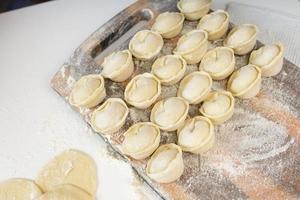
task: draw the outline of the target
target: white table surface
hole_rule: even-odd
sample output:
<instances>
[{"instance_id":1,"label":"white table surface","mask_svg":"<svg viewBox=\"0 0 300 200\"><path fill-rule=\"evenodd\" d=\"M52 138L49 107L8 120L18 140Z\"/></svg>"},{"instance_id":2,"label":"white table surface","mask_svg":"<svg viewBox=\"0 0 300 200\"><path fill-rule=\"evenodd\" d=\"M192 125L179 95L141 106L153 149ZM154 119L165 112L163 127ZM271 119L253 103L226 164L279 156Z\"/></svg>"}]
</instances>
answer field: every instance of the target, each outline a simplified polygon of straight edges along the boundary
<instances>
[{"instance_id":1,"label":"white table surface","mask_svg":"<svg viewBox=\"0 0 300 200\"><path fill-rule=\"evenodd\" d=\"M97 136L92 133L83 121L50 87L50 79L66 59L71 55L75 48L95 30L113 16L133 2L133 0L116 0L112 1L100 0L59 0L6 13L0 15L0 155L0 181L9 178L16 177L35 178L39 169L58 153L70 148L79 149L91 155L98 165L98 179L99 185L96 199L112 200L117 199L129 200L142 199L156 199L155 194L137 180L128 164L108 156L105 143ZM298 0L245 0L241 2L264 6L299 15L300 6ZM227 0L221 0L214 2L213 8L223 8Z\"/></svg>"}]
</instances>

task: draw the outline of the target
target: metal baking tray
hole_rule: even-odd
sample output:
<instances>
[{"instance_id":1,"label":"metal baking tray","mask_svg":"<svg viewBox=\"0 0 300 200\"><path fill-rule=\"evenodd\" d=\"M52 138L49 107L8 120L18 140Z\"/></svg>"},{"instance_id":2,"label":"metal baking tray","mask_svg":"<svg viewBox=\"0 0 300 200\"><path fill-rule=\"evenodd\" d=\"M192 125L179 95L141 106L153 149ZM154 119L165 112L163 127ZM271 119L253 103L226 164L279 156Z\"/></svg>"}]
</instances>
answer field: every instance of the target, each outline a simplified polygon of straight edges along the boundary
<instances>
[{"instance_id":1,"label":"metal baking tray","mask_svg":"<svg viewBox=\"0 0 300 200\"><path fill-rule=\"evenodd\" d=\"M159 184L149 179L145 173L146 160L137 161L123 155L123 157L152 188L164 199L192 200L205 199L300 199L300 69L288 60L284 60L284 66L280 74L270 78L262 78L262 89L256 97L248 100L237 99L233 118L221 125L216 126L216 145L206 153L199 155L184 153L185 170L181 178L177 181L167 184ZM167 11L177 11L176 0L140 0L122 11L97 30L75 50L74 54L62 66L52 79L51 85L56 92L68 102L68 96L74 83L82 76L88 74L101 73L101 64L105 56L116 50L127 49L130 38L139 30L150 28L158 14ZM142 111L129 105L130 111L125 124L121 130L111 136L99 134L116 152L122 154L119 147L123 139L123 134L132 124L142 121L149 121L149 115L151 108ZM107 97L122 97L127 82L117 83L105 79ZM134 58L135 68L133 76L145 72L149 72L154 59L147 61L141 61ZM159 56L171 54L179 37L168 40L165 40L165 44ZM176 95L178 84L167 87L163 86L159 99ZM93 109L80 109L73 107L88 124ZM176 142L176 134L163 132L161 143ZM236 56L236 69L247 64L249 55ZM185 21L182 34L196 28L197 22ZM199 114L198 106L191 106L189 113L191 117ZM214 81L213 88L224 88L226 81ZM186 74L198 69L196 65L188 65ZM211 43L209 48L222 45L222 39ZM262 43L258 42L255 48L261 47Z\"/></svg>"}]
</instances>

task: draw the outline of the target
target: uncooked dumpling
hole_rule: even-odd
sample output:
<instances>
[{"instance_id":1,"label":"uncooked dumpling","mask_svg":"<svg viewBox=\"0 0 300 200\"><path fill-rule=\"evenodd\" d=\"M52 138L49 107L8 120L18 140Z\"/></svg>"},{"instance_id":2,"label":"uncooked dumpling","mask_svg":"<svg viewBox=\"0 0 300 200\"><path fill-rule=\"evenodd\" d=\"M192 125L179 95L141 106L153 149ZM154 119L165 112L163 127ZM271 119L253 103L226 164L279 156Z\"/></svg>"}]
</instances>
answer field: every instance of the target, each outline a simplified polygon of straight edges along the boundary
<instances>
[{"instance_id":1,"label":"uncooked dumpling","mask_svg":"<svg viewBox=\"0 0 300 200\"><path fill-rule=\"evenodd\" d=\"M182 146L188 146L193 147L199 144L208 137L209 133L209 125L207 122L203 121L196 121L198 122L184 124L185 125L178 136L178 144Z\"/></svg>"},{"instance_id":2,"label":"uncooked dumpling","mask_svg":"<svg viewBox=\"0 0 300 200\"><path fill-rule=\"evenodd\" d=\"M170 85L174 84L180 80L183 77L186 70L186 61L179 56L175 55L167 55L157 59L153 64L152 67L152 73L160 80L162 84L166 85Z\"/></svg>"},{"instance_id":3,"label":"uncooked dumpling","mask_svg":"<svg viewBox=\"0 0 300 200\"><path fill-rule=\"evenodd\" d=\"M206 52L207 50L208 44L208 40L207 42L208 37L207 32L204 31L199 29L200 30L194 30L187 33L180 37L180 38L177 43L177 45L174 51L174 54L182 56L185 59L188 64L194 64L199 63L202 58Z\"/></svg>"},{"instance_id":4,"label":"uncooked dumpling","mask_svg":"<svg viewBox=\"0 0 300 200\"><path fill-rule=\"evenodd\" d=\"M184 14L186 19L191 20L197 20L199 19L206 14L207 14L210 8L211 2L211 0L180 0L177 5L178 9Z\"/></svg>"},{"instance_id":5,"label":"uncooked dumpling","mask_svg":"<svg viewBox=\"0 0 300 200\"><path fill-rule=\"evenodd\" d=\"M280 43L275 43L277 44L266 45L252 52L249 59L249 63L257 66L260 67L260 68L262 72L262 76L273 76L277 74L281 71L283 64L283 56L284 48L282 44Z\"/></svg>"},{"instance_id":6,"label":"uncooked dumpling","mask_svg":"<svg viewBox=\"0 0 300 200\"><path fill-rule=\"evenodd\" d=\"M124 94L125 101L132 105L138 108L143 109L148 107L153 103L154 103L158 96L160 95L161 91L161 85L159 80L153 75L149 73L145 73L134 77L127 85Z\"/></svg>"},{"instance_id":7,"label":"uncooked dumpling","mask_svg":"<svg viewBox=\"0 0 300 200\"><path fill-rule=\"evenodd\" d=\"M119 82L125 81L127 79L132 75L134 68L133 60L132 59L132 55L129 50L125 50L123 51L119 51L111 53L109 56L105 57L103 64L102 62L103 69L101 74L106 78L108 78L114 81Z\"/></svg>"},{"instance_id":8,"label":"uncooked dumpling","mask_svg":"<svg viewBox=\"0 0 300 200\"><path fill-rule=\"evenodd\" d=\"M178 136L178 144L183 150L184 151L188 151L194 153L202 153L206 151L212 147L214 143L214 137L215 139L214 133L213 126L211 122L208 118L200 116L198 116L187 120L182 128L178 130L177 134Z\"/></svg>"},{"instance_id":9,"label":"uncooked dumpling","mask_svg":"<svg viewBox=\"0 0 300 200\"><path fill-rule=\"evenodd\" d=\"M124 134L125 138L122 144L122 148L125 154L129 155L132 157L136 159L143 159L151 155L156 149L159 145L160 139L160 131L158 127L154 124L150 122L141 122L143 123L139 123L135 124L128 129Z\"/></svg>"},{"instance_id":10,"label":"uncooked dumpling","mask_svg":"<svg viewBox=\"0 0 300 200\"><path fill-rule=\"evenodd\" d=\"M180 84L177 95L178 96L183 98L191 104L197 104L204 100L210 91L212 84L212 80L210 76L205 72L193 72L185 77L180 83Z\"/></svg>"},{"instance_id":11,"label":"uncooked dumpling","mask_svg":"<svg viewBox=\"0 0 300 200\"><path fill-rule=\"evenodd\" d=\"M252 64L259 66L262 66L267 65L279 54L280 50L278 46L274 45L268 45L261 47L260 53L256 54L256 57L252 60Z\"/></svg>"},{"instance_id":12,"label":"uncooked dumpling","mask_svg":"<svg viewBox=\"0 0 300 200\"><path fill-rule=\"evenodd\" d=\"M89 193L92 196L94 196L97 188L97 183L96 176L97 178L96 166L93 160L86 154L77 150L69 150L64 152L57 156L42 169L39 174L36 181L38 185L42 188L42 190L46 192L54 190L57 186L66 184L70 184L78 187Z\"/></svg>"},{"instance_id":13,"label":"uncooked dumpling","mask_svg":"<svg viewBox=\"0 0 300 200\"><path fill-rule=\"evenodd\" d=\"M184 15L180 13L174 12L165 12L160 14L159 14L157 18L155 19L155 23L153 24L152 29L158 32L165 38L171 38L176 36L180 33L183 26L184 19Z\"/></svg>"},{"instance_id":14,"label":"uncooked dumpling","mask_svg":"<svg viewBox=\"0 0 300 200\"><path fill-rule=\"evenodd\" d=\"M182 175L184 167L182 156L182 151L180 147L174 144L166 144L161 146L160 146L151 157L147 164L146 171L147 175L154 180L160 183L168 183L174 181L180 177Z\"/></svg>"},{"instance_id":15,"label":"uncooked dumpling","mask_svg":"<svg viewBox=\"0 0 300 200\"><path fill-rule=\"evenodd\" d=\"M222 91L216 91L211 93L210 93L206 100L203 103L200 109L200 113L211 120L214 124L219 124L224 122L229 119L232 115L234 110L234 106L235 102L233 97L231 93L230 92Z\"/></svg>"},{"instance_id":16,"label":"uncooked dumpling","mask_svg":"<svg viewBox=\"0 0 300 200\"><path fill-rule=\"evenodd\" d=\"M40 196L41 194L42 196L42 191L39 187L39 186L35 184L32 180L16 178L17 179L10 179L0 183L0 199L3 200L34 200Z\"/></svg>"},{"instance_id":17,"label":"uncooked dumpling","mask_svg":"<svg viewBox=\"0 0 300 200\"><path fill-rule=\"evenodd\" d=\"M203 110L204 110L206 114L211 115L220 115L224 113L229 109L231 105L231 101L229 97L226 95L220 94L222 95L220 95L212 101L208 101L204 102L203 106Z\"/></svg>"},{"instance_id":18,"label":"uncooked dumpling","mask_svg":"<svg viewBox=\"0 0 300 200\"><path fill-rule=\"evenodd\" d=\"M225 40L224 41L224 46L226 46L232 48L237 55L243 55L249 53L254 47L256 43L256 39L258 31L257 27L255 25L249 24L242 24L244 25L237 26L232 29Z\"/></svg>"},{"instance_id":19,"label":"uncooked dumpling","mask_svg":"<svg viewBox=\"0 0 300 200\"><path fill-rule=\"evenodd\" d=\"M205 35L203 33L199 32L194 32L193 34L187 35L188 36L177 44L177 48L176 50L180 52L188 51L195 48L205 39Z\"/></svg>"},{"instance_id":20,"label":"uncooked dumpling","mask_svg":"<svg viewBox=\"0 0 300 200\"><path fill-rule=\"evenodd\" d=\"M233 72L235 64L235 59L233 50L227 47L218 47L216 48L211 50L207 52L201 61L201 62L199 66L199 70L207 72L214 80L221 80L227 77Z\"/></svg>"},{"instance_id":21,"label":"uncooked dumpling","mask_svg":"<svg viewBox=\"0 0 300 200\"><path fill-rule=\"evenodd\" d=\"M187 102L183 99L178 97L169 97L171 98L164 99L156 103L152 109L150 118L152 122L159 126L160 129L168 131L173 131L175 130L183 124L188 112L189 106Z\"/></svg>"},{"instance_id":22,"label":"uncooked dumpling","mask_svg":"<svg viewBox=\"0 0 300 200\"><path fill-rule=\"evenodd\" d=\"M228 90L232 92L233 95L242 98L250 98L256 96L256 95L259 91L261 86L261 71L257 66L249 64L241 68L232 74L228 82Z\"/></svg>"},{"instance_id":23,"label":"uncooked dumpling","mask_svg":"<svg viewBox=\"0 0 300 200\"><path fill-rule=\"evenodd\" d=\"M228 38L227 43L227 44L232 46L233 47L240 45L240 44L245 42L255 34L255 30L250 27L246 26L244 26L238 29Z\"/></svg>"},{"instance_id":24,"label":"uncooked dumpling","mask_svg":"<svg viewBox=\"0 0 300 200\"><path fill-rule=\"evenodd\" d=\"M127 106L123 100L119 98L110 98L92 113L91 124L94 130L97 132L105 134L111 134L117 131L124 125L126 118L128 114L128 110Z\"/></svg>"},{"instance_id":25,"label":"uncooked dumpling","mask_svg":"<svg viewBox=\"0 0 300 200\"><path fill-rule=\"evenodd\" d=\"M159 154L153 159L150 167L149 168L149 172L152 173L157 173L161 171L166 170L166 169L171 161L175 159L177 155L178 151L175 149L168 149L164 151L163 151Z\"/></svg>"},{"instance_id":26,"label":"uncooked dumpling","mask_svg":"<svg viewBox=\"0 0 300 200\"><path fill-rule=\"evenodd\" d=\"M207 32L211 32L219 28L223 23L226 19L226 15L224 14L219 14L211 13L211 14L207 20L205 21L200 22L200 25L199 23L198 28L200 28L206 30Z\"/></svg>"},{"instance_id":27,"label":"uncooked dumpling","mask_svg":"<svg viewBox=\"0 0 300 200\"><path fill-rule=\"evenodd\" d=\"M137 32L130 41L129 45L129 49L134 56L139 59L145 60L150 59L157 55L160 51L162 49L163 45L164 44L163 39L159 33L153 31L147 30L144 30Z\"/></svg>"},{"instance_id":28,"label":"uncooked dumpling","mask_svg":"<svg viewBox=\"0 0 300 200\"><path fill-rule=\"evenodd\" d=\"M104 85L104 80L102 76L100 75L93 74L91 75L87 75L80 78L75 84L73 88L69 97L69 101L71 105L90 108L95 106L102 102L106 95L106 93Z\"/></svg>"},{"instance_id":29,"label":"uncooked dumpling","mask_svg":"<svg viewBox=\"0 0 300 200\"><path fill-rule=\"evenodd\" d=\"M208 32L208 39L211 40L215 40L220 38L225 35L228 29L229 21L229 17L228 13L223 10L218 10L206 15L202 18L201 19L197 27L198 29L202 29Z\"/></svg>"},{"instance_id":30,"label":"uncooked dumpling","mask_svg":"<svg viewBox=\"0 0 300 200\"><path fill-rule=\"evenodd\" d=\"M51 190L44 193L43 195L36 199L34 200L93 200L92 196L85 191L73 185L66 184L64 185L60 185L56 187Z\"/></svg>"},{"instance_id":31,"label":"uncooked dumpling","mask_svg":"<svg viewBox=\"0 0 300 200\"><path fill-rule=\"evenodd\" d=\"M230 88L232 92L237 93L238 93L246 89L250 84L254 82L257 77L258 72L257 72L255 68L248 65L249 66L242 67L237 75L233 80Z\"/></svg>"}]
</instances>

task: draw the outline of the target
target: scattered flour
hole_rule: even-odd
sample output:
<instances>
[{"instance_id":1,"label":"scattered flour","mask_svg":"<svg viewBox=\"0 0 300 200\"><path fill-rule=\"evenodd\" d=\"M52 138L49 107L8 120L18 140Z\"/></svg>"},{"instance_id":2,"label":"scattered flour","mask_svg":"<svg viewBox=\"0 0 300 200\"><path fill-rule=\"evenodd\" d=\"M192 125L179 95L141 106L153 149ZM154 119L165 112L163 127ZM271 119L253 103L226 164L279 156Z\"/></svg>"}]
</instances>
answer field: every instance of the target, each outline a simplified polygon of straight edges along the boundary
<instances>
[{"instance_id":1,"label":"scattered flour","mask_svg":"<svg viewBox=\"0 0 300 200\"><path fill-rule=\"evenodd\" d=\"M278 155L283 152L284 152L294 144L294 139L289 137L285 128L279 124L268 120L259 114L250 113L247 109L236 107L234 116L230 119L230 123L224 123L216 128L216 147L210 154L211 164L216 168L223 170L231 174L239 174L244 173L243 170L252 167L252 165L259 161L263 161Z\"/></svg>"}]
</instances>

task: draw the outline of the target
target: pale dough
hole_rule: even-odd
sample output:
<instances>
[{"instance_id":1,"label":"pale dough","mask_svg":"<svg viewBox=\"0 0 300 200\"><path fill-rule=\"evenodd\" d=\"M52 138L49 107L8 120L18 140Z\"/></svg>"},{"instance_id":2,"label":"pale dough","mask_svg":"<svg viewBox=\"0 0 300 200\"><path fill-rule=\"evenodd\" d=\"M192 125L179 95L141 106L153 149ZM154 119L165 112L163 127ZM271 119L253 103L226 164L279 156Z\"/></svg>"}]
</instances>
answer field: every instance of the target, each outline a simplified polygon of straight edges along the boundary
<instances>
[{"instance_id":1,"label":"pale dough","mask_svg":"<svg viewBox=\"0 0 300 200\"><path fill-rule=\"evenodd\" d=\"M93 200L92 196L85 191L75 186L71 185L60 185L52 190L45 193L43 195L36 199L37 200Z\"/></svg>"},{"instance_id":2,"label":"pale dough","mask_svg":"<svg viewBox=\"0 0 300 200\"><path fill-rule=\"evenodd\" d=\"M264 66L270 64L274 59L280 52L280 48L276 45L274 44L272 45L266 45L262 47L261 48L259 51L257 51L256 55L252 60L251 64L253 64L257 66Z\"/></svg>"},{"instance_id":3,"label":"pale dough","mask_svg":"<svg viewBox=\"0 0 300 200\"><path fill-rule=\"evenodd\" d=\"M178 153L179 152L175 149L168 149L166 150L161 152L153 159L150 167L149 170L150 173L158 173L162 171L166 170L169 165L176 157Z\"/></svg>"},{"instance_id":4,"label":"pale dough","mask_svg":"<svg viewBox=\"0 0 300 200\"><path fill-rule=\"evenodd\" d=\"M227 17L225 13L221 13L222 12L218 13L214 13L210 15L209 16L206 20L201 23L200 21L199 27L207 31L208 32L212 32L220 28L226 20Z\"/></svg>"},{"instance_id":5,"label":"pale dough","mask_svg":"<svg viewBox=\"0 0 300 200\"><path fill-rule=\"evenodd\" d=\"M18 178L14 179L10 179L0 183L0 200L33 200L42 195L42 192L40 188L34 182L34 181L26 179L21 179Z\"/></svg>"},{"instance_id":6,"label":"pale dough","mask_svg":"<svg viewBox=\"0 0 300 200\"><path fill-rule=\"evenodd\" d=\"M186 12L194 12L200 10L203 6L207 4L207 1L203 0L182 0L181 2L182 10L184 10Z\"/></svg>"},{"instance_id":7,"label":"pale dough","mask_svg":"<svg viewBox=\"0 0 300 200\"><path fill-rule=\"evenodd\" d=\"M246 89L257 79L258 73L256 69L251 65L247 65L241 68L240 68L237 74L233 80L232 79L231 87L231 91L238 93Z\"/></svg>"},{"instance_id":8,"label":"pale dough","mask_svg":"<svg viewBox=\"0 0 300 200\"><path fill-rule=\"evenodd\" d=\"M177 51L184 52L189 51L195 48L205 39L205 35L200 32L194 32L186 36L185 39L179 40L178 44L177 45Z\"/></svg>"},{"instance_id":9,"label":"pale dough","mask_svg":"<svg viewBox=\"0 0 300 200\"><path fill-rule=\"evenodd\" d=\"M82 152L75 150L68 150L55 157L52 161L45 166L39 174L36 181L38 184L45 192L53 190L56 186L66 184L71 184L76 186L86 191L93 196L95 194L97 186L96 173L96 167L94 161L86 154Z\"/></svg>"},{"instance_id":10,"label":"pale dough","mask_svg":"<svg viewBox=\"0 0 300 200\"><path fill-rule=\"evenodd\" d=\"M239 46L240 45L248 41L256 32L256 31L253 27L249 26L241 26L240 28L236 29L236 31L231 35L230 35L228 39L227 44L233 47Z\"/></svg>"},{"instance_id":11,"label":"pale dough","mask_svg":"<svg viewBox=\"0 0 300 200\"><path fill-rule=\"evenodd\" d=\"M162 33L167 32L171 30L183 20L183 16L179 13L173 12L166 12L161 14L156 18L156 19L154 24L152 28L157 31Z\"/></svg>"}]
</instances>

